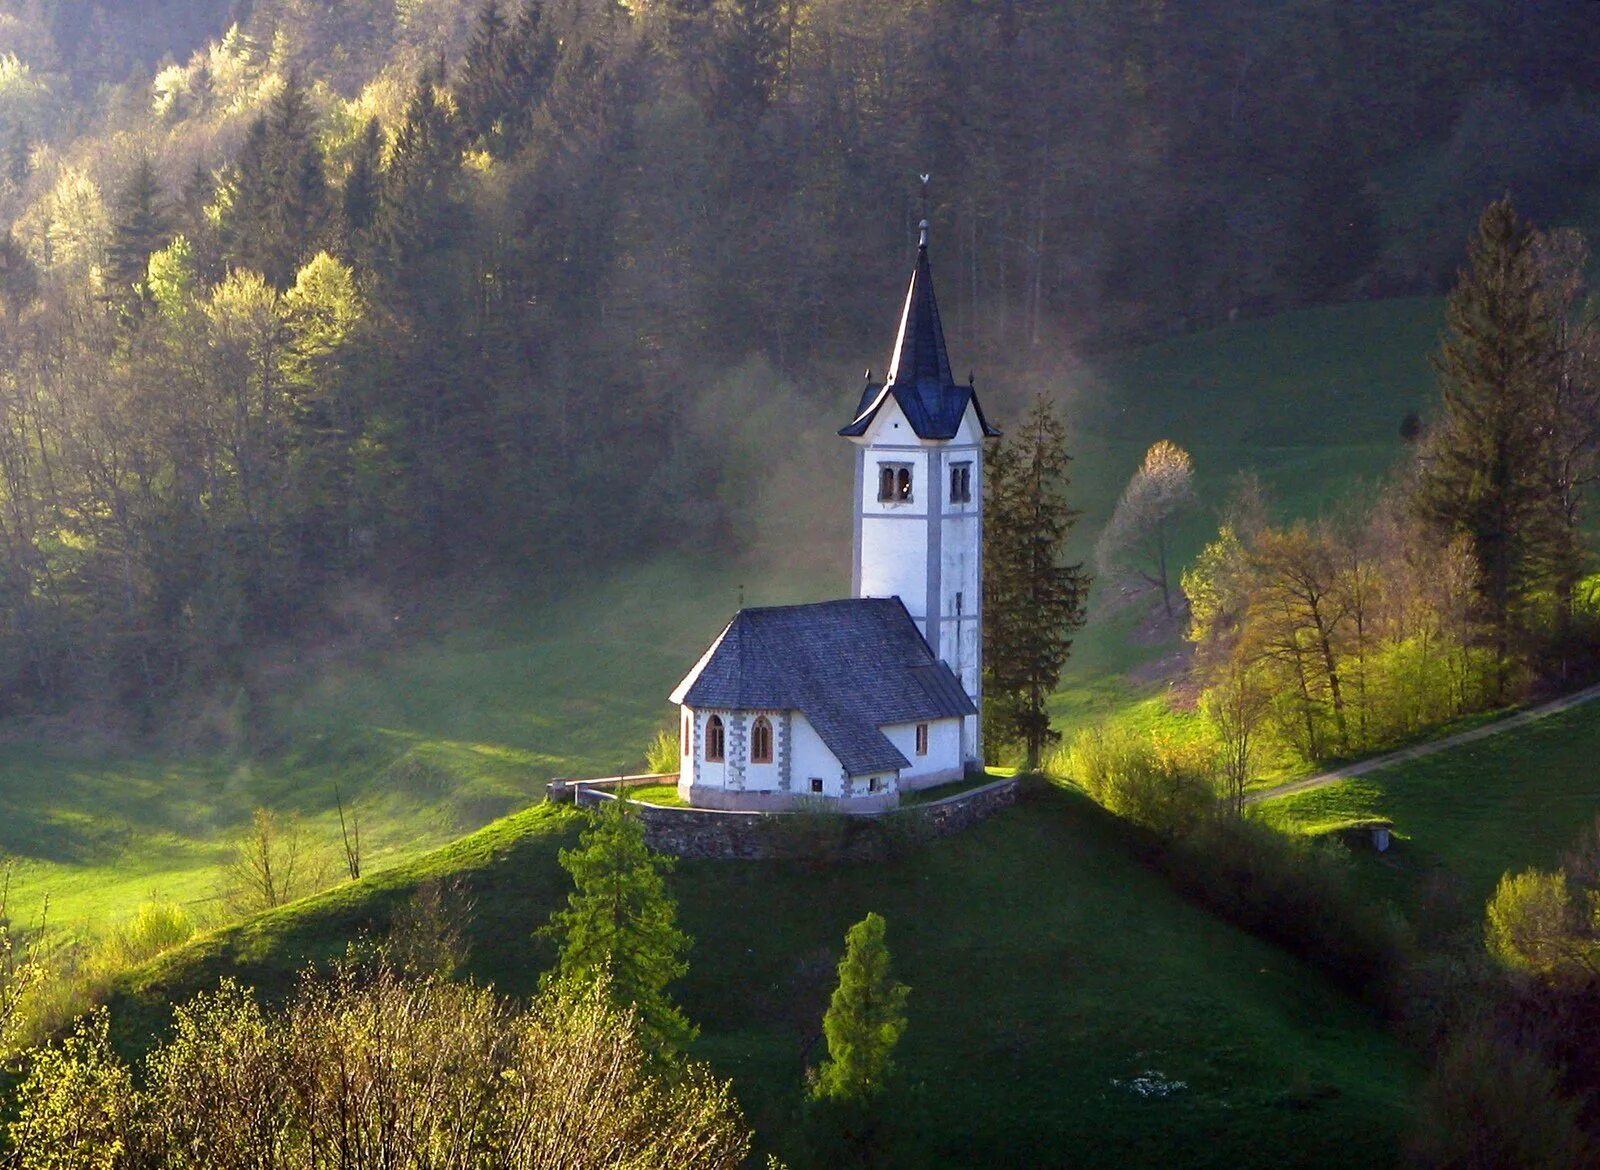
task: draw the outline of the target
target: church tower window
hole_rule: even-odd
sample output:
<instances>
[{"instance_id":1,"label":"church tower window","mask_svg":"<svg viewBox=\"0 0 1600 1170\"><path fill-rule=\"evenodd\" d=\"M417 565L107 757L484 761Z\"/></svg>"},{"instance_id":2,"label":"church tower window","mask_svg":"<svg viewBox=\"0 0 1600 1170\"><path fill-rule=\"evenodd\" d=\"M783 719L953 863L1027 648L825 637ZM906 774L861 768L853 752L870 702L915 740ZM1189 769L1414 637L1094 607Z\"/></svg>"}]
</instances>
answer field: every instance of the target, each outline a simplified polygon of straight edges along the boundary
<instances>
[{"instance_id":1,"label":"church tower window","mask_svg":"<svg viewBox=\"0 0 1600 1170\"><path fill-rule=\"evenodd\" d=\"M878 501L883 502L907 502L913 499L911 468L907 465L896 463L880 463Z\"/></svg>"},{"instance_id":2,"label":"church tower window","mask_svg":"<svg viewBox=\"0 0 1600 1170\"><path fill-rule=\"evenodd\" d=\"M773 731L771 723L764 715L756 719L752 727L751 740L751 762L758 764L770 764L773 760Z\"/></svg>"},{"instance_id":3,"label":"church tower window","mask_svg":"<svg viewBox=\"0 0 1600 1170\"><path fill-rule=\"evenodd\" d=\"M971 464L964 462L951 465L950 473L950 503L971 503Z\"/></svg>"},{"instance_id":4,"label":"church tower window","mask_svg":"<svg viewBox=\"0 0 1600 1170\"><path fill-rule=\"evenodd\" d=\"M725 758L725 733L723 721L719 715L713 715L707 720L706 731L706 750L705 757L708 762L723 762Z\"/></svg>"},{"instance_id":5,"label":"church tower window","mask_svg":"<svg viewBox=\"0 0 1600 1170\"><path fill-rule=\"evenodd\" d=\"M928 754L929 746L929 725L925 723L918 723L915 730L915 751L918 756L924 756Z\"/></svg>"}]
</instances>

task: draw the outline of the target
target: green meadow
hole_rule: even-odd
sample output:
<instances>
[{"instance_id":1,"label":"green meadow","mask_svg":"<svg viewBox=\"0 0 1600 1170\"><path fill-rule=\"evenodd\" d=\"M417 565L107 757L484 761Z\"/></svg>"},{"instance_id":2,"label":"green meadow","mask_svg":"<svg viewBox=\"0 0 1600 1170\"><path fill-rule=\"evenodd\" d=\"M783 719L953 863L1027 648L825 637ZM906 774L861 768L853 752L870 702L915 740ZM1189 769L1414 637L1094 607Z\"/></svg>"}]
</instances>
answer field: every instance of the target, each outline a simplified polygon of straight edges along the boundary
<instances>
[{"instance_id":1,"label":"green meadow","mask_svg":"<svg viewBox=\"0 0 1600 1170\"><path fill-rule=\"evenodd\" d=\"M1503 872L1533 866L1552 868L1600 813L1600 708L1586 704L1485 739L1308 792L1262 802L1254 814L1283 829L1317 834L1356 820L1384 817L1393 821L1398 842L1387 858L1362 857L1379 891L1404 901L1421 877L1438 870L1454 876L1468 905L1482 906Z\"/></svg>"}]
</instances>

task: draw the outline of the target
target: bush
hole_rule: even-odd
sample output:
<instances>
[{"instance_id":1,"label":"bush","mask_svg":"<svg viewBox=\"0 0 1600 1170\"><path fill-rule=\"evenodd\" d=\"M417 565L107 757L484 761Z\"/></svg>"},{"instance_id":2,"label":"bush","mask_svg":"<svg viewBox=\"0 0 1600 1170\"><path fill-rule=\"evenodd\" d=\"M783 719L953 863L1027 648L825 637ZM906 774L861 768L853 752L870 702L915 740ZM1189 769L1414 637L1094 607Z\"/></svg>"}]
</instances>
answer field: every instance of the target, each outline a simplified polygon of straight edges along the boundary
<instances>
[{"instance_id":1,"label":"bush","mask_svg":"<svg viewBox=\"0 0 1600 1170\"><path fill-rule=\"evenodd\" d=\"M646 772L659 775L676 774L681 770L681 742L680 733L675 726L659 730L645 750Z\"/></svg>"},{"instance_id":2,"label":"bush","mask_svg":"<svg viewBox=\"0 0 1600 1170\"><path fill-rule=\"evenodd\" d=\"M1085 730L1075 739L1064 760L1066 774L1099 803L1117 815L1165 836L1180 834L1214 813L1216 807L1209 768L1200 749L1179 749L1142 734L1119 728Z\"/></svg>"},{"instance_id":3,"label":"bush","mask_svg":"<svg viewBox=\"0 0 1600 1170\"><path fill-rule=\"evenodd\" d=\"M1158 863L1182 890L1230 921L1303 957L1352 991L1390 1007L1412 948L1404 922L1387 906L1374 906L1351 888L1349 854L1336 843L1289 836L1258 822L1213 819L1204 821L1162 853Z\"/></svg>"},{"instance_id":4,"label":"bush","mask_svg":"<svg viewBox=\"0 0 1600 1170\"><path fill-rule=\"evenodd\" d=\"M1412 1164L1422 1170L1470 1170L1515 1167L1519 1170L1567 1170L1592 1164L1595 1151L1580 1127L1577 1104L1561 1095L1558 1075L1535 1052L1507 1043L1479 1027L1462 1035L1443 1052L1421 1094L1410 1151Z\"/></svg>"},{"instance_id":5,"label":"bush","mask_svg":"<svg viewBox=\"0 0 1600 1170\"><path fill-rule=\"evenodd\" d=\"M329 982L305 980L281 1014L266 1014L247 991L231 981L177 1008L172 1037L154 1049L137 1076L109 1047L105 1012L89 1016L63 1046L36 1053L8 1134L19 1170L73 1167L331 1165L360 1151L359 1163L465 1169L482 1166L649 1166L735 1170L748 1154L750 1135L728 1085L694 1063L659 1064L640 1041L635 1014L613 1009L608 981L548 990L527 1007L514 1006L479 988L400 974L389 968L360 972L346 963Z\"/></svg>"}]
</instances>

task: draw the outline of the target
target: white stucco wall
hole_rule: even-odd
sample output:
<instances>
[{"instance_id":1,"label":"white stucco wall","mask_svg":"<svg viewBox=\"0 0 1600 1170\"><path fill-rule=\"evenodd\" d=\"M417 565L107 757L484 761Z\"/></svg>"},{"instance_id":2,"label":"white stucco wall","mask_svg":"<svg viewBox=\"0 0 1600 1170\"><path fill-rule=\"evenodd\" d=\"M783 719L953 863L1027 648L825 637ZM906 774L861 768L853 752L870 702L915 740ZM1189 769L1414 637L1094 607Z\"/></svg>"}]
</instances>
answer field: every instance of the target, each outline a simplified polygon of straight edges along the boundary
<instances>
[{"instance_id":1,"label":"white stucco wall","mask_svg":"<svg viewBox=\"0 0 1600 1170\"><path fill-rule=\"evenodd\" d=\"M791 791L801 795L814 795L811 781L814 777L823 781L823 796L841 797L843 788L843 770L837 758L802 714L795 712L792 719Z\"/></svg>"},{"instance_id":2,"label":"white stucco wall","mask_svg":"<svg viewBox=\"0 0 1600 1170\"><path fill-rule=\"evenodd\" d=\"M930 720L928 753L919 757L915 751L916 723L888 725L882 729L891 742L910 762L911 766L900 773L898 785L901 790L912 790L958 779L965 773L962 753L961 718Z\"/></svg>"}]
</instances>

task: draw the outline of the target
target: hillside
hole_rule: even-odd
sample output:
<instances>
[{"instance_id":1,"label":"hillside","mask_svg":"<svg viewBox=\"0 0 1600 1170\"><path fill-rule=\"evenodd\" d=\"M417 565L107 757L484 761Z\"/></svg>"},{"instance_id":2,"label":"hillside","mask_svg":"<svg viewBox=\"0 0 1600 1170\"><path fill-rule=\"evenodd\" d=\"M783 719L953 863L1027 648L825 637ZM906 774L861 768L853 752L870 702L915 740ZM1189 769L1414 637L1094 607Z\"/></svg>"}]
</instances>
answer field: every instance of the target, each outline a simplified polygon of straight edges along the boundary
<instances>
[{"instance_id":1,"label":"hillside","mask_svg":"<svg viewBox=\"0 0 1600 1170\"><path fill-rule=\"evenodd\" d=\"M282 664L254 704L232 693L221 696L212 731L220 746L179 751L89 749L21 740L0 744L0 850L17 860L13 905L27 921L49 896L53 923L95 931L152 896L210 906L228 840L258 804L300 811L329 846L338 840L333 786L359 805L370 869L402 860L528 802L551 775L599 774L638 766L646 740L666 714L664 696L737 606L815 599L843 592L848 535L843 488L823 483L806 521L791 498L770 501L773 528L805 539L775 541L771 563L718 567L706 559L668 558L562 593L471 589L420 613L378 613L369 636ZM1185 555L1207 537L1214 508L1235 470L1256 469L1274 486L1286 511L1313 511L1360 481L1377 479L1398 455L1397 416L1423 397L1438 311L1436 301L1405 301L1307 311L1202 333L1071 371L1061 388L1077 454L1073 492L1085 511L1077 545L1084 555L1145 445L1171 436L1194 452L1204 506L1184 531ZM1064 728L1153 692L1160 684L1125 673L1168 649L1138 636L1129 615L1100 616L1081 635L1052 712ZM813 468L835 467L842 485L847 457L826 427L832 416L802 417L815 431L796 456Z\"/></svg>"},{"instance_id":2,"label":"hillside","mask_svg":"<svg viewBox=\"0 0 1600 1170\"><path fill-rule=\"evenodd\" d=\"M1594 781L1593 762L1600 747L1600 712L1591 703L1493 737L1311 791L1262 802L1256 814L1283 829L1316 834L1352 820L1381 817L1393 820L1398 846L1384 859L1360 854L1373 888L1406 904L1427 876L1444 873L1454 882L1468 913L1476 917L1503 872L1531 867L1555 868L1582 831L1593 826L1600 804L1600 788Z\"/></svg>"},{"instance_id":3,"label":"hillside","mask_svg":"<svg viewBox=\"0 0 1600 1170\"><path fill-rule=\"evenodd\" d=\"M683 863L672 881L694 948L682 1003L704 1029L697 1051L733 1080L760 1135L781 1148L799 1098L806 1045L815 1035L845 928L871 909L887 916L898 975L913 987L903 1064L914 1091L896 1126L892 1166L1053 1165L1069 1150L1073 1166L1320 1167L1393 1164L1414 1074L1413 1064L1381 1026L1304 967L1186 903L1134 860L1117 824L1076 795L1038 785L1022 804L972 831L885 866L808 872L780 864ZM155 964L113 1005L119 1035L138 1045L166 1018L166 1001L232 972L270 990L282 988L303 959L327 960L368 930L378 934L419 881L462 881L476 905L467 931L470 973L513 993L527 993L553 955L529 936L565 894L555 849L572 839L576 817L565 807L541 805L402 867L201 940Z\"/></svg>"}]
</instances>

